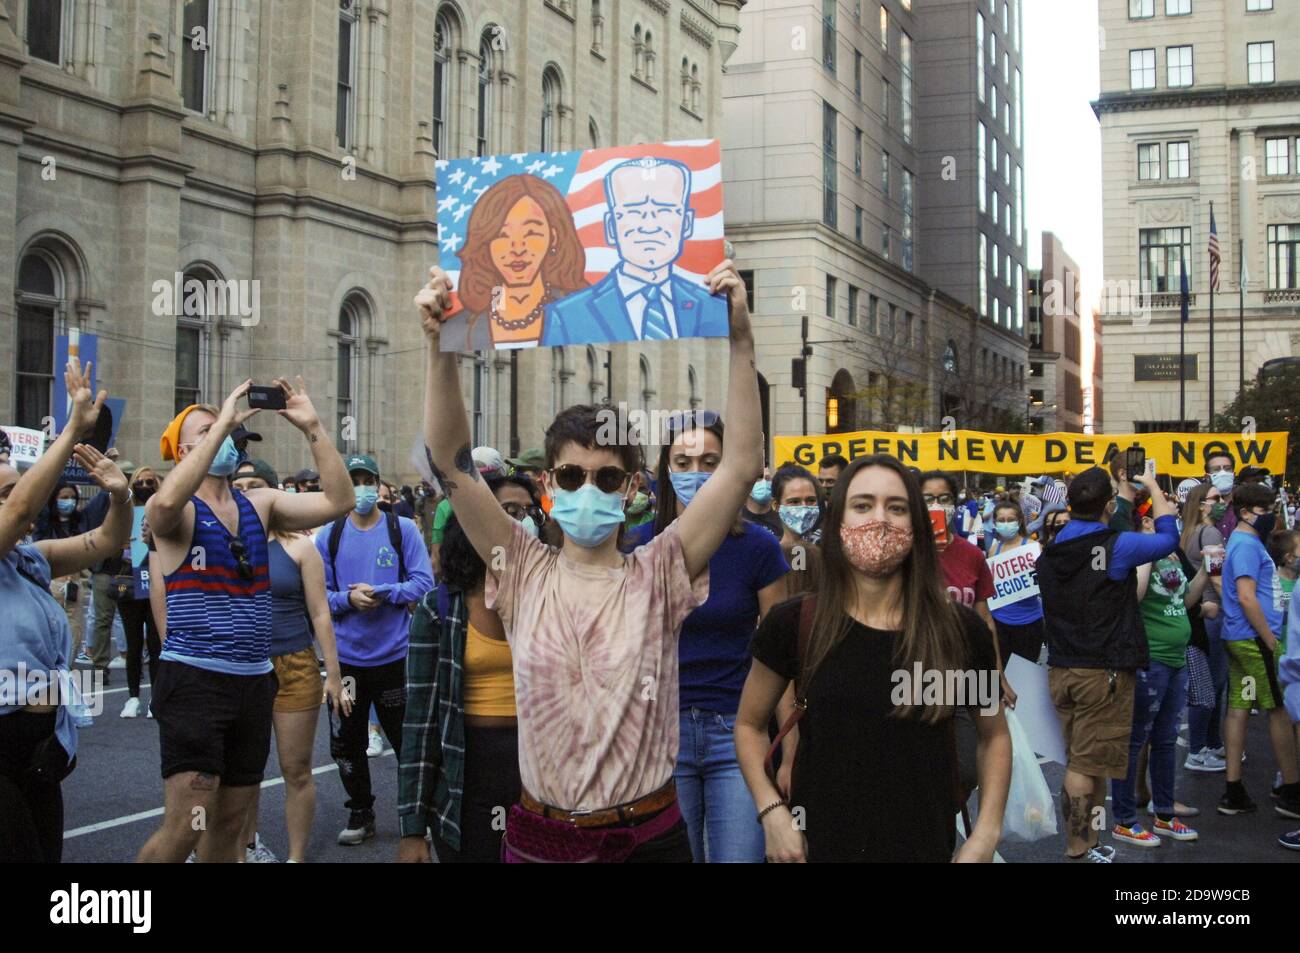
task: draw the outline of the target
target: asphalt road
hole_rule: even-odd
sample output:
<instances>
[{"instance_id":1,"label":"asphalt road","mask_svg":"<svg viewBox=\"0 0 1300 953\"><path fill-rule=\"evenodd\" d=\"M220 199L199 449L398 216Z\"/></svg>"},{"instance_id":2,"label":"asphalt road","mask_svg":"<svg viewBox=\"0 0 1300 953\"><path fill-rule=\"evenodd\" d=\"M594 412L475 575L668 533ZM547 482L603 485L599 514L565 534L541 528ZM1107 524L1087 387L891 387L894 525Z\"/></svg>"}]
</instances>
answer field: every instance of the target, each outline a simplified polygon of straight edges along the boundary
<instances>
[{"instance_id":1,"label":"asphalt road","mask_svg":"<svg viewBox=\"0 0 1300 953\"><path fill-rule=\"evenodd\" d=\"M162 796L156 723L147 718L123 719L117 717L127 696L124 670L117 669L103 699L104 709L92 726L80 732L78 768L63 784L65 804L64 862L129 862L160 821ZM1277 846L1277 836L1300 827L1300 821L1276 815L1269 793L1275 771L1265 721L1263 716L1250 718L1245 777L1247 789L1260 808L1256 814L1231 817L1219 816L1214 809L1223 791L1223 775L1196 774L1180 767L1186 753L1185 728L1178 754L1177 797L1203 812L1185 820L1202 835L1196 843L1165 842L1157 849L1142 849L1101 838L1117 848L1115 862L1156 864L1216 862L1255 863L1300 863L1300 854ZM377 810L377 837L355 847L338 846L336 836L346 823L345 794L328 751L328 724L322 707L313 760L317 790L317 811L308 855L310 862L389 862L396 856L398 839L396 809L396 761L390 747L370 763ZM273 746L261 796L259 827L262 840L281 858L288 852L284 816L284 791ZM1032 843L1005 840L998 851L1006 862L1065 862L1063 834ZM1044 768L1050 790L1058 793L1064 768L1048 763Z\"/></svg>"}]
</instances>

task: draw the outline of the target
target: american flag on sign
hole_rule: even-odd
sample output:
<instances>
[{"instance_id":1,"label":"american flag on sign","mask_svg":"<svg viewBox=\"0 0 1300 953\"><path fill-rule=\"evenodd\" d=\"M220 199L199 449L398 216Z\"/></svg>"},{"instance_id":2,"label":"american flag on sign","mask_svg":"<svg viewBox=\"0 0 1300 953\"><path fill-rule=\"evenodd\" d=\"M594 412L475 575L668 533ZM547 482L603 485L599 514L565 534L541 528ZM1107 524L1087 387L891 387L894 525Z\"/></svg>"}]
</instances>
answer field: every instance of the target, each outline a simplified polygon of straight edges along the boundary
<instances>
[{"instance_id":1,"label":"american flag on sign","mask_svg":"<svg viewBox=\"0 0 1300 953\"><path fill-rule=\"evenodd\" d=\"M1047 504L1065 503L1067 496L1067 487L1063 482L1055 480L1044 486L1043 491L1043 502Z\"/></svg>"},{"instance_id":2,"label":"american flag on sign","mask_svg":"<svg viewBox=\"0 0 1300 953\"><path fill-rule=\"evenodd\" d=\"M526 175L540 178L558 191L567 205L585 257L585 278L592 285L607 275L620 258L607 240L604 218L608 209L604 181L605 175L620 162L646 157L677 160L691 169L690 207L694 214L693 229L672 269L676 275L700 284L724 256L720 142L712 139L668 142L593 149L579 152L528 153L436 161L436 171L439 262L457 290L462 266L461 256L475 204L495 184L511 176ZM455 294L449 314L455 314L462 305Z\"/></svg>"},{"instance_id":3,"label":"american flag on sign","mask_svg":"<svg viewBox=\"0 0 1300 953\"><path fill-rule=\"evenodd\" d=\"M1210 290L1216 293L1219 289L1219 278L1221 259L1220 247L1213 210L1211 206L1210 215L1209 250L1210 268Z\"/></svg>"}]
</instances>

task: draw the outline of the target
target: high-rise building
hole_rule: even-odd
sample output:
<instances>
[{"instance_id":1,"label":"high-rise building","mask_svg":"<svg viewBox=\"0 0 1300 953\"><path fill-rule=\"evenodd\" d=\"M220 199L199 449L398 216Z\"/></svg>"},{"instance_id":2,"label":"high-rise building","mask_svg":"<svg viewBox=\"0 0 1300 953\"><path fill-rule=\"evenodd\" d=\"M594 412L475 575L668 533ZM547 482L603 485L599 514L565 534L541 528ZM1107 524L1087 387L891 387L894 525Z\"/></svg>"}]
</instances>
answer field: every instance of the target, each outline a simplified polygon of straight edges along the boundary
<instances>
[{"instance_id":1,"label":"high-rise building","mask_svg":"<svg viewBox=\"0 0 1300 953\"><path fill-rule=\"evenodd\" d=\"M1034 432L1083 432L1085 407L1085 387L1092 387L1083 377L1082 328L1079 310L1082 286L1079 268L1052 232L1042 234L1041 269L1031 270L1029 284L1029 421Z\"/></svg>"},{"instance_id":2,"label":"high-rise building","mask_svg":"<svg viewBox=\"0 0 1300 953\"><path fill-rule=\"evenodd\" d=\"M1119 432L1179 429L1179 336L1181 280L1185 272L1189 288L1189 321L1186 326L1186 426L1206 429L1213 410L1221 410L1266 360L1300 354L1300 172L1300 7L1276 0L1100 0L1100 22L1105 40L1100 53L1101 94L1093 107L1101 122L1104 175L1105 292L1102 303L1108 361L1106 427ZM1221 260L1215 307L1213 404L1211 408L1210 263L1211 206ZM1244 305L1244 342L1238 334L1238 280L1244 263L1248 276Z\"/></svg>"},{"instance_id":3,"label":"high-rise building","mask_svg":"<svg viewBox=\"0 0 1300 953\"><path fill-rule=\"evenodd\" d=\"M923 20L948 14L952 5L933 0L749 0L741 15L740 43L724 74L724 169L728 231L750 286L758 335L764 422L768 434L839 432L868 428L939 427L947 416L960 426L994 429L1023 420L1027 345L1001 307L1002 320L980 314L980 300L1012 303L1024 282L1020 257L1009 259L1007 243L990 241L994 220L989 210L981 227L973 185L966 198L944 192L947 163L926 144L941 141L926 126L967 123L972 144L982 108L976 87L1009 89L1020 81L1002 82L1003 57L977 62L976 2L970 2L964 40L926 40ZM806 401L792 385L805 318L812 350L806 368ZM970 213L940 228L930 202L967 203ZM930 42L952 48L968 44L960 68L923 48ZM978 236L984 235L986 274L997 290L978 297ZM969 181L973 149L955 158L957 178ZM986 22L996 19L999 48L1009 31L985 1L980 3ZM947 245L968 249L965 270L945 258ZM965 121L936 115L961 106ZM935 277L951 276L951 288Z\"/></svg>"},{"instance_id":4,"label":"high-rise building","mask_svg":"<svg viewBox=\"0 0 1300 953\"><path fill-rule=\"evenodd\" d=\"M0 364L10 385L0 388L0 422L39 426L51 409L55 337L74 327L99 339L98 383L127 402L118 445L136 463L155 462L160 431L179 405L220 400L240 381L301 373L341 448L373 451L388 474L415 475L407 457L420 429L423 340L411 302L436 257L434 162L439 158L715 137L720 130L722 65L735 45L741 0L535 0L410 0L317 0L311 3L145 0L131 2L4 0L0 4L0 222ZM518 356L518 431L523 447L539 445L553 413L567 404L611 398L649 409L721 404L725 391L725 342L693 342L537 349ZM503 352L463 356L464 393L474 441L509 450L511 359ZM268 438L260 449L282 470L306 463L286 424L265 413L255 419ZM259 299L252 318L209 307L214 298L172 295L178 277L210 287Z\"/></svg>"},{"instance_id":5,"label":"high-rise building","mask_svg":"<svg viewBox=\"0 0 1300 953\"><path fill-rule=\"evenodd\" d=\"M928 282L975 308L993 324L1023 335L1026 241L1023 206L1023 93L1021 0L916 0L917 66L920 76L918 144L927 193L919 219L921 275Z\"/></svg>"}]
</instances>

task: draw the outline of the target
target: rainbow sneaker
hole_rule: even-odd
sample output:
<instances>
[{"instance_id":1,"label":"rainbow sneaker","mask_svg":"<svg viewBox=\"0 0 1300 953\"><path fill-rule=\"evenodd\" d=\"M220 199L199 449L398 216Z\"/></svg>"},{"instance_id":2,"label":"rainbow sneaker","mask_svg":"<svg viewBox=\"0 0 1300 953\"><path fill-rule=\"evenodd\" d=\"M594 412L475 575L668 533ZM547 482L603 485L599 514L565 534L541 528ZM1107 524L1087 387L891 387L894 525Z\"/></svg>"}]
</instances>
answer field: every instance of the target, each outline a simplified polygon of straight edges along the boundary
<instances>
[{"instance_id":1,"label":"rainbow sneaker","mask_svg":"<svg viewBox=\"0 0 1300 953\"><path fill-rule=\"evenodd\" d=\"M1146 830L1139 823L1135 823L1130 826L1116 824L1111 833L1112 838L1143 848L1155 848L1160 846L1161 842L1160 838L1153 833Z\"/></svg>"},{"instance_id":2,"label":"rainbow sneaker","mask_svg":"<svg viewBox=\"0 0 1300 953\"><path fill-rule=\"evenodd\" d=\"M1196 841L1199 836L1197 831L1185 825L1179 818L1175 817L1170 821L1164 821L1157 817L1153 822L1153 832L1158 835L1180 841Z\"/></svg>"}]
</instances>

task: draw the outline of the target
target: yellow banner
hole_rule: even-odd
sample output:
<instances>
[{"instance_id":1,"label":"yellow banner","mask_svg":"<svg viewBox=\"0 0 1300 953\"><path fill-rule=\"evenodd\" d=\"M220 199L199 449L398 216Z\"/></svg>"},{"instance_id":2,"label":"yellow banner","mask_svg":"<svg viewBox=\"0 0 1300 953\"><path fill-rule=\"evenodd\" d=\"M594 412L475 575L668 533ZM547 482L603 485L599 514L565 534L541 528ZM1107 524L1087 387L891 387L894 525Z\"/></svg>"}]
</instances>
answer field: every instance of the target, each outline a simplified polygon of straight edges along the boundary
<instances>
[{"instance_id":1,"label":"yellow banner","mask_svg":"<svg viewBox=\"0 0 1300 953\"><path fill-rule=\"evenodd\" d=\"M925 470L936 469L1013 475L1074 474L1095 465L1106 466L1115 453L1132 446L1142 447L1156 463L1158 474L1180 477L1204 476L1205 451L1216 449L1231 453L1239 468L1248 464L1266 467L1275 475L1285 472L1287 432L1207 434L1152 433L1119 435L1062 433L1034 434L994 434L956 429L948 432L904 433L869 431L814 436L774 437L774 455L778 464L792 462L814 469L823 456L837 453L849 459L879 453L893 454L905 464Z\"/></svg>"}]
</instances>

